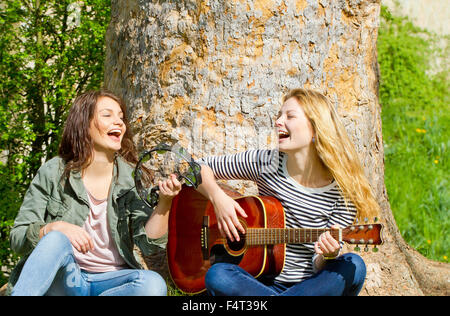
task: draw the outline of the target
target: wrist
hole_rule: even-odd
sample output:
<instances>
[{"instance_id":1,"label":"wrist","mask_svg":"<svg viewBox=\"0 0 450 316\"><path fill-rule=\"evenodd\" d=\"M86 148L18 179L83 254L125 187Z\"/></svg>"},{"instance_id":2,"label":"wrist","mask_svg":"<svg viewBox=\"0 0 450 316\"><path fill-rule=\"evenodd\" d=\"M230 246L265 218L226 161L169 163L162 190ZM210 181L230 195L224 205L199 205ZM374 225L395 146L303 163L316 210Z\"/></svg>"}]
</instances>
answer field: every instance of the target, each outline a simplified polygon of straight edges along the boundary
<instances>
[{"instance_id":1,"label":"wrist","mask_svg":"<svg viewBox=\"0 0 450 316\"><path fill-rule=\"evenodd\" d=\"M57 222L52 222L47 224L44 226L45 230L46 235L47 234L52 231L58 231L59 229L59 228L61 221L55 221Z\"/></svg>"},{"instance_id":2,"label":"wrist","mask_svg":"<svg viewBox=\"0 0 450 316\"><path fill-rule=\"evenodd\" d=\"M53 223L48 223L46 224L42 226L41 225L40 234L40 238L41 238L48 234L52 229L51 230L52 225L51 224Z\"/></svg>"},{"instance_id":3,"label":"wrist","mask_svg":"<svg viewBox=\"0 0 450 316\"><path fill-rule=\"evenodd\" d=\"M212 191L209 196L210 201L214 204L224 196L222 195L226 195L226 194L218 185L217 188Z\"/></svg>"},{"instance_id":4,"label":"wrist","mask_svg":"<svg viewBox=\"0 0 450 316\"><path fill-rule=\"evenodd\" d=\"M333 260L337 258L340 254L341 249L338 249L336 252L328 254L322 254L324 260Z\"/></svg>"},{"instance_id":5,"label":"wrist","mask_svg":"<svg viewBox=\"0 0 450 316\"><path fill-rule=\"evenodd\" d=\"M157 213L166 213L171 207L173 197L167 197L163 196L165 197L160 197L157 205L154 210Z\"/></svg>"},{"instance_id":6,"label":"wrist","mask_svg":"<svg viewBox=\"0 0 450 316\"><path fill-rule=\"evenodd\" d=\"M337 258L337 256L335 255L322 255L324 260L333 260Z\"/></svg>"}]
</instances>

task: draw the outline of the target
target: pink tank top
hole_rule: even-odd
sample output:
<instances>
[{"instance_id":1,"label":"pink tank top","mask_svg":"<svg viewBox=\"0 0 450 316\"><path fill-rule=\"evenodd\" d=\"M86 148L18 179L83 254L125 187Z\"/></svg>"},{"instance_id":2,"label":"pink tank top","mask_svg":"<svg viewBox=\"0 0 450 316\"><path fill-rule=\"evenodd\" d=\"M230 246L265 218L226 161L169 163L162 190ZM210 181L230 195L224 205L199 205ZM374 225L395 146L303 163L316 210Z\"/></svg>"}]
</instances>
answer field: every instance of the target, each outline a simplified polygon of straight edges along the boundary
<instances>
[{"instance_id":1,"label":"pink tank top","mask_svg":"<svg viewBox=\"0 0 450 316\"><path fill-rule=\"evenodd\" d=\"M126 262L121 257L111 236L108 225L106 213L107 203L106 199L104 200L97 200L88 192L90 211L89 215L83 226L93 240L94 249L84 254L78 251L73 247L75 258L81 269L90 272L105 272L114 271L127 268Z\"/></svg>"}]
</instances>

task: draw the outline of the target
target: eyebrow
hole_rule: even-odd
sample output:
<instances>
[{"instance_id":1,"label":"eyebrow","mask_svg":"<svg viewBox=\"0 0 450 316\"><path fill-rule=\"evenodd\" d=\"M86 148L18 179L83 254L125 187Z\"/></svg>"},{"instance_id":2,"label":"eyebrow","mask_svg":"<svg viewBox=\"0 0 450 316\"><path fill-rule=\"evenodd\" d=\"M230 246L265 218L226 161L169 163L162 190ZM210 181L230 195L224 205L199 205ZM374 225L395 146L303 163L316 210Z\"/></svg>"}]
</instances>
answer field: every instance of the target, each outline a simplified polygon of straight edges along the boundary
<instances>
[{"instance_id":1,"label":"eyebrow","mask_svg":"<svg viewBox=\"0 0 450 316\"><path fill-rule=\"evenodd\" d=\"M296 113L296 111L291 109L292 110L288 110L285 112L286 114L291 113ZM277 115L277 116L281 116L282 112L281 110L280 110Z\"/></svg>"},{"instance_id":2,"label":"eyebrow","mask_svg":"<svg viewBox=\"0 0 450 316\"><path fill-rule=\"evenodd\" d=\"M99 112L102 111L114 112L112 109L108 108L102 108L104 109L100 109ZM119 114L123 114L123 112L124 111L120 110Z\"/></svg>"}]
</instances>

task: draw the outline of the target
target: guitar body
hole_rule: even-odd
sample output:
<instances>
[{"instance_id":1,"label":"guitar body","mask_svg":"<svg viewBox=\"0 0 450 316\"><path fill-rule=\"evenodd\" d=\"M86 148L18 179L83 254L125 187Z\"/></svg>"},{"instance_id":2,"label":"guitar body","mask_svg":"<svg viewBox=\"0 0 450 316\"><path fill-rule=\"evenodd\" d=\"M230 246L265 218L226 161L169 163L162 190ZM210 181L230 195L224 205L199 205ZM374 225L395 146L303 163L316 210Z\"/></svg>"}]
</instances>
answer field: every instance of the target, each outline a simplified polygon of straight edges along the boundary
<instances>
[{"instance_id":1,"label":"guitar body","mask_svg":"<svg viewBox=\"0 0 450 316\"><path fill-rule=\"evenodd\" d=\"M237 264L256 278L260 275L278 275L283 268L285 256L285 244L248 246L245 240L245 235L240 238L241 242L231 242L221 236L218 228L213 206L208 200L195 190L189 187L184 187L181 191L173 200L169 218L169 234L167 248L167 257L170 274L172 279L179 289L186 293L199 293L205 290L204 280L206 273L213 263L226 262ZM244 228L284 228L285 224L284 211L279 201L273 197L241 196L237 193L230 190L224 190L227 194L234 198L245 211L248 216L247 218L238 217Z\"/></svg>"}]
</instances>

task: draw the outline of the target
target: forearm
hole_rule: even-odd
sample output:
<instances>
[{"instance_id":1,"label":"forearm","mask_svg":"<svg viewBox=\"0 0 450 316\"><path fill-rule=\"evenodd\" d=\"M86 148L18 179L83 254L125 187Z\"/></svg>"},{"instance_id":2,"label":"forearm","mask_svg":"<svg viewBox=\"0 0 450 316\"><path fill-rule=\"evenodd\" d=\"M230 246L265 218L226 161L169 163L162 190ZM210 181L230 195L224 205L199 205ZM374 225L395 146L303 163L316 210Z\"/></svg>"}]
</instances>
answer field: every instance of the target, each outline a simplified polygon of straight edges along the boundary
<instances>
[{"instance_id":1,"label":"forearm","mask_svg":"<svg viewBox=\"0 0 450 316\"><path fill-rule=\"evenodd\" d=\"M313 262L314 266L314 271L319 271L323 269L326 263L326 261L323 256L324 255L317 255L314 260Z\"/></svg>"},{"instance_id":2,"label":"forearm","mask_svg":"<svg viewBox=\"0 0 450 316\"><path fill-rule=\"evenodd\" d=\"M169 214L172 203L173 198L180 192L181 188L181 183L177 179L176 174L171 174L167 180L163 181L159 181L159 200L158 204L153 211L149 219L145 225L144 229L148 238L157 239L164 236L168 231L168 224Z\"/></svg>"},{"instance_id":3,"label":"forearm","mask_svg":"<svg viewBox=\"0 0 450 316\"><path fill-rule=\"evenodd\" d=\"M238 229L243 235L245 231L237 216L238 214L243 217L248 217L240 205L224 192L217 183L212 169L208 166L202 165L201 176L202 174L202 184L196 189L212 202L218 223L218 227L223 236L229 238L232 242L235 238L238 242L240 239Z\"/></svg>"},{"instance_id":4,"label":"forearm","mask_svg":"<svg viewBox=\"0 0 450 316\"><path fill-rule=\"evenodd\" d=\"M314 270L315 271L317 272L323 269L327 263L328 260L326 260L323 254L316 254L316 255L313 260ZM335 252L327 255L327 257L331 258L335 258L340 255L340 249Z\"/></svg>"},{"instance_id":5,"label":"forearm","mask_svg":"<svg viewBox=\"0 0 450 316\"><path fill-rule=\"evenodd\" d=\"M209 166L203 165L202 164L201 169L202 184L198 186L197 191L199 192L210 200L213 200L214 196L218 194L223 192L221 188L219 186L216 181L216 179L212 170Z\"/></svg>"},{"instance_id":6,"label":"forearm","mask_svg":"<svg viewBox=\"0 0 450 316\"><path fill-rule=\"evenodd\" d=\"M171 206L172 200L161 200L155 208L145 226L145 230L148 237L154 239L162 237L168 230L168 223L169 213Z\"/></svg>"}]
</instances>

